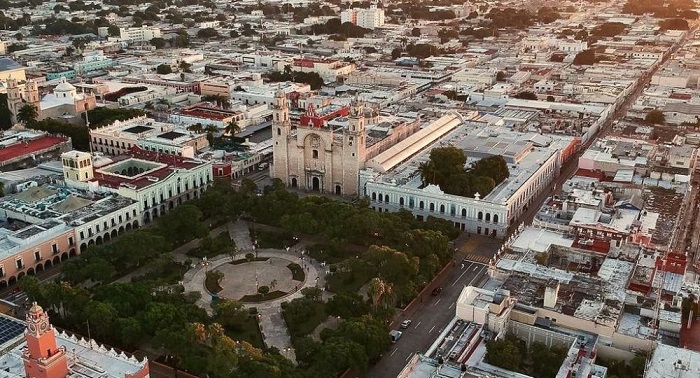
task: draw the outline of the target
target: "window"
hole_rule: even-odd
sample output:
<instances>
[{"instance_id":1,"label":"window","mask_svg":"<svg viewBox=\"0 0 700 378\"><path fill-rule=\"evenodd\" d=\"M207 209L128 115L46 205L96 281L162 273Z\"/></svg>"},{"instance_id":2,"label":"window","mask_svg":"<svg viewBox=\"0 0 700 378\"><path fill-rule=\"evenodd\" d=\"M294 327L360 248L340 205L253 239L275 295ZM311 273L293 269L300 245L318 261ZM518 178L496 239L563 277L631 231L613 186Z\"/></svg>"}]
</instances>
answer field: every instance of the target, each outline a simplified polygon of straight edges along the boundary
<instances>
[{"instance_id":1,"label":"window","mask_svg":"<svg viewBox=\"0 0 700 378\"><path fill-rule=\"evenodd\" d=\"M81 240L85 238L84 236L84 232L82 231L80 231L80 236Z\"/></svg>"},{"instance_id":2,"label":"window","mask_svg":"<svg viewBox=\"0 0 700 378\"><path fill-rule=\"evenodd\" d=\"M312 150L312 158L317 159L319 155L318 150L314 150L316 149Z\"/></svg>"},{"instance_id":3,"label":"window","mask_svg":"<svg viewBox=\"0 0 700 378\"><path fill-rule=\"evenodd\" d=\"M35 259L37 261L41 261L41 255L39 251L35 251L35 255L34 253Z\"/></svg>"},{"instance_id":4,"label":"window","mask_svg":"<svg viewBox=\"0 0 700 378\"><path fill-rule=\"evenodd\" d=\"M0 277L4 277L4 275L5 277L4 266L0 266Z\"/></svg>"},{"instance_id":5,"label":"window","mask_svg":"<svg viewBox=\"0 0 700 378\"><path fill-rule=\"evenodd\" d=\"M69 246L73 246L74 244L74 242L73 237L70 237L68 238Z\"/></svg>"},{"instance_id":6,"label":"window","mask_svg":"<svg viewBox=\"0 0 700 378\"><path fill-rule=\"evenodd\" d=\"M280 136L281 134L281 128L278 128L277 131L277 135Z\"/></svg>"},{"instance_id":7,"label":"window","mask_svg":"<svg viewBox=\"0 0 700 378\"><path fill-rule=\"evenodd\" d=\"M23 269L24 266L23 263L22 259L17 259L16 262L17 269Z\"/></svg>"},{"instance_id":8,"label":"window","mask_svg":"<svg viewBox=\"0 0 700 378\"><path fill-rule=\"evenodd\" d=\"M52 253L54 254L58 253L58 248L56 244L52 244Z\"/></svg>"}]
</instances>

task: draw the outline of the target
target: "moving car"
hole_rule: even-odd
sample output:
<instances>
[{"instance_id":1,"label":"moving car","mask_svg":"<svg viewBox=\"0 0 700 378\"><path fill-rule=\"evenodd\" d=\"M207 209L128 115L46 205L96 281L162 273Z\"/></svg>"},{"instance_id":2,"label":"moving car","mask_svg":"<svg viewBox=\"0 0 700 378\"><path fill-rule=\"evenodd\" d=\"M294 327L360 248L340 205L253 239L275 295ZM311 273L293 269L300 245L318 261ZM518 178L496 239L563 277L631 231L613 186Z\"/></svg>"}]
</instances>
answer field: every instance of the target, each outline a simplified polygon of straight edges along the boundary
<instances>
[{"instance_id":1,"label":"moving car","mask_svg":"<svg viewBox=\"0 0 700 378\"><path fill-rule=\"evenodd\" d=\"M406 319L408 320L404 320L401 324L401 328L404 329L408 328L412 322L410 319Z\"/></svg>"},{"instance_id":2,"label":"moving car","mask_svg":"<svg viewBox=\"0 0 700 378\"><path fill-rule=\"evenodd\" d=\"M442 287L437 287L432 290L432 295L437 295L441 293L442 289Z\"/></svg>"},{"instance_id":3,"label":"moving car","mask_svg":"<svg viewBox=\"0 0 700 378\"><path fill-rule=\"evenodd\" d=\"M395 344L402 335L402 332L397 330L393 330L390 332L391 342Z\"/></svg>"}]
</instances>

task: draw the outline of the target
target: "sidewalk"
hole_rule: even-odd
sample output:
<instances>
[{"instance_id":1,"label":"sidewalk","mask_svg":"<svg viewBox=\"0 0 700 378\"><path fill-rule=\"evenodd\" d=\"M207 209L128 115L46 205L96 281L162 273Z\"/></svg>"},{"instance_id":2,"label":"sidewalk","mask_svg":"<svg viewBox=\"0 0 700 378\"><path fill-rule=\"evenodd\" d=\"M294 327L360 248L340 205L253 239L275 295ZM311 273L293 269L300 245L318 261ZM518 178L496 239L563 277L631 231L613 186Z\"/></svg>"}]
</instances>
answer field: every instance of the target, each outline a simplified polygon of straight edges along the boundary
<instances>
[{"instance_id":1,"label":"sidewalk","mask_svg":"<svg viewBox=\"0 0 700 378\"><path fill-rule=\"evenodd\" d=\"M286 357L295 362L295 355L287 327L281 313L281 303L302 297L301 288L317 286L322 288L326 285L325 277L328 267L322 267L318 261L310 261L309 256L302 256L293 250L265 249L257 249L258 257L280 258L301 265L305 270L305 281L299 285L299 290L280 298L264 302L245 304L247 308L254 307L258 309L260 327L265 343L269 347L274 346ZM207 291L204 285L206 274L209 270L213 270L220 266L231 262L231 257L226 254L207 260L207 266L200 261L183 276L183 284L185 292L199 292L201 297L196 304L205 310L209 315L213 315L213 310L211 306L212 294ZM222 226L211 232L218 234L227 230L237 246L239 255L253 252L253 247L247 222L239 220L239 221ZM184 261L189 258L184 253L199 245L199 240L195 240L173 251L173 257L179 261ZM310 242L302 239L297 245L295 250L302 251ZM324 301L332 295L324 290L323 295Z\"/></svg>"}]
</instances>

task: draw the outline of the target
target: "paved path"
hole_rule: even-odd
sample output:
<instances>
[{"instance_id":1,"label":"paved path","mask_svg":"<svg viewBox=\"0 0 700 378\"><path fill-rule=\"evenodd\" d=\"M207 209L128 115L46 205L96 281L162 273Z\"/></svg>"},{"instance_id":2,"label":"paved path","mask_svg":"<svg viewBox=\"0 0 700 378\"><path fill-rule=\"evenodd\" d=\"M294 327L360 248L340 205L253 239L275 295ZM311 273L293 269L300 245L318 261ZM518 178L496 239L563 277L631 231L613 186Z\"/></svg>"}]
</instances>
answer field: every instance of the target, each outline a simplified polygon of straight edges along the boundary
<instances>
[{"instance_id":1,"label":"paved path","mask_svg":"<svg viewBox=\"0 0 700 378\"><path fill-rule=\"evenodd\" d=\"M325 287L326 267L315 261L310 261L309 257L296 252L303 250L307 243L302 239L295 250L263 249L257 249L257 256L272 258L275 265L284 264L285 268L289 262L297 263L305 269L305 281L298 285L298 290L280 298L260 303L254 303L246 304L246 307L256 307L260 315L259 322L266 345L275 347L285 356L295 362L295 355L288 330L281 313L281 303L302 297L301 289L305 287ZM212 315L213 311L211 307L212 295L203 287L207 271L216 269L231 262L231 257L227 255L221 255L205 262L200 261L184 275L183 284L186 293L191 291L201 293L201 297L196 304ZM241 257L246 253L253 252L253 249L247 223L241 220L221 227L220 230L227 229L238 249L238 253ZM197 245L193 241L173 252L174 258L180 262L190 258L184 254ZM324 291L323 299L330 298L330 293ZM230 265L220 269L226 271ZM249 264L241 264L241 269ZM228 292L226 287L221 294ZM238 281L232 277L232 281ZM277 288L283 290L282 286Z\"/></svg>"}]
</instances>

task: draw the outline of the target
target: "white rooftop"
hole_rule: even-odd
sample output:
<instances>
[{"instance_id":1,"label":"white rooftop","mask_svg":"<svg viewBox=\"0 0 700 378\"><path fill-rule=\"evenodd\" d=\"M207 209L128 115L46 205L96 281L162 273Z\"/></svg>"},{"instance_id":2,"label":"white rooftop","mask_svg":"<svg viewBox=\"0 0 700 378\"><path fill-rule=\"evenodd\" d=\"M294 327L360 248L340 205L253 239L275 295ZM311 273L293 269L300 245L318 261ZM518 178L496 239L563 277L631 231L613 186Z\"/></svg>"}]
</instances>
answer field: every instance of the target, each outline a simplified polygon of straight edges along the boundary
<instances>
[{"instance_id":1,"label":"white rooftop","mask_svg":"<svg viewBox=\"0 0 700 378\"><path fill-rule=\"evenodd\" d=\"M658 344L652 355L650 362L643 378L665 378L669 377L680 378L695 378L700 377L700 353L695 351L666 345L662 344Z\"/></svg>"}]
</instances>

